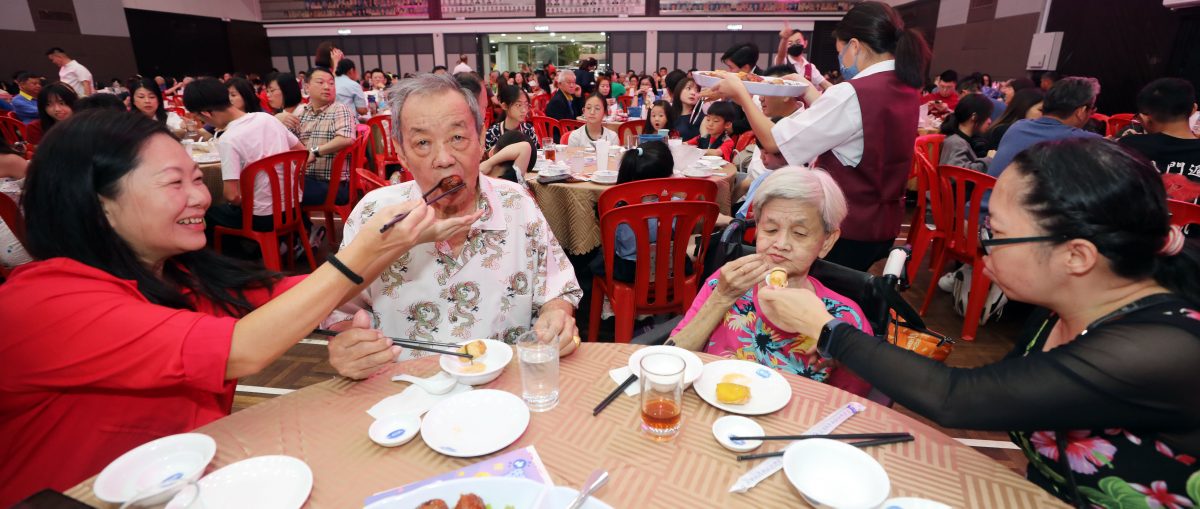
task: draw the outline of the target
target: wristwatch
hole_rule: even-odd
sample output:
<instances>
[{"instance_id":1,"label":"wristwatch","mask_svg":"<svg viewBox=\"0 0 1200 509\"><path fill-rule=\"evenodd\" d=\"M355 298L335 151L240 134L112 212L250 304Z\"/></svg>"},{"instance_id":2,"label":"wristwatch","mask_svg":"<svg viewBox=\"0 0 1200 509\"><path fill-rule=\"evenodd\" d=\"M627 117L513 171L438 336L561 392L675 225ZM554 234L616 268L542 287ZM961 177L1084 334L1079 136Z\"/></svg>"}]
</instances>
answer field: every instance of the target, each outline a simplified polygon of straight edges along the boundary
<instances>
[{"instance_id":1,"label":"wristwatch","mask_svg":"<svg viewBox=\"0 0 1200 509\"><path fill-rule=\"evenodd\" d=\"M833 319L823 325L817 343L817 351L820 356L825 359L830 359L833 357L830 351L831 342L835 330L843 326L849 326L846 323L836 319Z\"/></svg>"},{"instance_id":2,"label":"wristwatch","mask_svg":"<svg viewBox=\"0 0 1200 509\"><path fill-rule=\"evenodd\" d=\"M315 146L309 149L309 150L313 157L320 157L319 150L319 146Z\"/></svg>"}]
</instances>

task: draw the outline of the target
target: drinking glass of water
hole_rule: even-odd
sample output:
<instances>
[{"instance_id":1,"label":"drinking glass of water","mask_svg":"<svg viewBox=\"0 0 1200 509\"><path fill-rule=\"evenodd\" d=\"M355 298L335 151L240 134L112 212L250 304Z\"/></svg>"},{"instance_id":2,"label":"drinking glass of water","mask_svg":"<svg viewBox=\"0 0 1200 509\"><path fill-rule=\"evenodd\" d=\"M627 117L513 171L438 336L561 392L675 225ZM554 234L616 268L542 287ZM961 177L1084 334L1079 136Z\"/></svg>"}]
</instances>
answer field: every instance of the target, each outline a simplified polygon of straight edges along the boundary
<instances>
[{"instance_id":1,"label":"drinking glass of water","mask_svg":"<svg viewBox=\"0 0 1200 509\"><path fill-rule=\"evenodd\" d=\"M675 355L663 353L645 355L640 362L641 404L642 432L654 441L664 442L672 440L679 432L681 423L683 382L686 364L683 359Z\"/></svg>"},{"instance_id":2,"label":"drinking glass of water","mask_svg":"<svg viewBox=\"0 0 1200 509\"><path fill-rule=\"evenodd\" d=\"M558 338L544 331L531 330L517 338L516 342L522 385L522 397L531 411L538 412L548 411L557 405L559 394L559 345Z\"/></svg>"}]
</instances>

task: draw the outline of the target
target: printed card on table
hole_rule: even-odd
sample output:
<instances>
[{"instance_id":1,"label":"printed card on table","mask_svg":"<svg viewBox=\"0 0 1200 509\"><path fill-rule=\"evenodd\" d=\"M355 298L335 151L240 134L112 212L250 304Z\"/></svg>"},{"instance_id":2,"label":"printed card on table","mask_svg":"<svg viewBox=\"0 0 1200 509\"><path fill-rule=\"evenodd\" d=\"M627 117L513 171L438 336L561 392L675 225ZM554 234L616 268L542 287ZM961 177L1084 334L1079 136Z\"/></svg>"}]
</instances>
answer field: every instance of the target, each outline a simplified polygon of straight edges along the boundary
<instances>
[{"instance_id":1,"label":"printed card on table","mask_svg":"<svg viewBox=\"0 0 1200 509\"><path fill-rule=\"evenodd\" d=\"M509 477L524 478L540 483L551 483L550 475L533 446L529 446L433 477L374 494L364 501L364 506L369 506L374 503L433 483L471 477Z\"/></svg>"}]
</instances>

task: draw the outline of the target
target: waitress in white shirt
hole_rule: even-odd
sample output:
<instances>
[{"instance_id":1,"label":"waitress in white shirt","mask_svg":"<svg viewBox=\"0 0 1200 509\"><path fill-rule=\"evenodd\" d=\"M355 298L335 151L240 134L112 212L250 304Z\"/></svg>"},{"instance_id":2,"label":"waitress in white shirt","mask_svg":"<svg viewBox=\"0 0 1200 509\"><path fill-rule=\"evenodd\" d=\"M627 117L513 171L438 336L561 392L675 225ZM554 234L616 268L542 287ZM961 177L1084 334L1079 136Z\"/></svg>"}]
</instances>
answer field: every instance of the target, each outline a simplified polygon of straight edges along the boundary
<instances>
[{"instance_id":1,"label":"waitress in white shirt","mask_svg":"<svg viewBox=\"0 0 1200 509\"><path fill-rule=\"evenodd\" d=\"M831 87L832 83L825 79L817 67L805 58L807 43L804 32L792 30L786 21L780 33L780 42L775 61L775 65L790 65L794 68L796 73L817 87L822 92Z\"/></svg>"},{"instance_id":2,"label":"waitress in white shirt","mask_svg":"<svg viewBox=\"0 0 1200 509\"><path fill-rule=\"evenodd\" d=\"M800 114L775 124L752 103L752 96L736 76L728 77L706 93L711 96L730 99L741 105L760 143L767 152L781 152L791 166L812 163L830 172L846 195L850 212L843 224L841 237L825 259L864 272L887 253L898 234L904 214L904 190L912 160L919 105L918 87L923 83L931 51L919 32L905 27L901 17L887 4L873 1L857 3L834 28L840 70L849 81L832 86L822 95L815 86L809 86L802 99L809 107Z\"/></svg>"}]
</instances>

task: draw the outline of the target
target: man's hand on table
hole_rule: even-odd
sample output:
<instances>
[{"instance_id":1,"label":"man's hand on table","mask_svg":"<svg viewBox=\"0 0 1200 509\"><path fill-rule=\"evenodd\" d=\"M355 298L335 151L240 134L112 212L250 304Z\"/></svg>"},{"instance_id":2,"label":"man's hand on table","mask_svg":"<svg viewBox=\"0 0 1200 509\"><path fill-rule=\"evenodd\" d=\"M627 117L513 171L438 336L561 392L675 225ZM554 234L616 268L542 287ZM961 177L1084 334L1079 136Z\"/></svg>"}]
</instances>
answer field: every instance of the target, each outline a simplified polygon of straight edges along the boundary
<instances>
[{"instance_id":1,"label":"man's hand on table","mask_svg":"<svg viewBox=\"0 0 1200 509\"><path fill-rule=\"evenodd\" d=\"M369 314L364 310L358 310L348 328L330 340L328 346L330 363L340 375L357 380L366 378L383 367L393 362L401 352L401 347L393 345L380 331L370 328L371 322Z\"/></svg>"},{"instance_id":2,"label":"man's hand on table","mask_svg":"<svg viewBox=\"0 0 1200 509\"><path fill-rule=\"evenodd\" d=\"M560 349L560 357L568 356L575 351L579 344L579 332L573 315L574 307L562 299L555 299L542 306L538 320L534 325L534 329L546 334L557 336Z\"/></svg>"}]
</instances>

